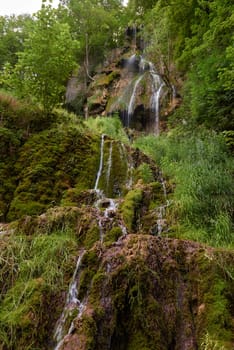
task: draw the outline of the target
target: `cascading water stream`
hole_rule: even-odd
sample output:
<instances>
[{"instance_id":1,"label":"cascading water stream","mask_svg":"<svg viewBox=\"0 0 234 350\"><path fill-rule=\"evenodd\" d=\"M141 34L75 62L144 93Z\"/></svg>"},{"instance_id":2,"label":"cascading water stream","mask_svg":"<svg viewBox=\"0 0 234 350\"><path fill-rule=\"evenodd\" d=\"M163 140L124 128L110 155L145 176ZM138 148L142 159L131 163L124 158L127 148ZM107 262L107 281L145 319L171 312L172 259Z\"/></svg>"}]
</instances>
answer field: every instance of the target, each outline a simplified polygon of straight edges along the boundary
<instances>
[{"instance_id":1,"label":"cascading water stream","mask_svg":"<svg viewBox=\"0 0 234 350\"><path fill-rule=\"evenodd\" d=\"M160 180L163 190L165 204L162 205L156 208L157 222L157 234L160 236L164 228L166 222L165 217L166 213L166 209L169 207L170 203L167 196L167 192L165 180L163 178L162 174L160 174Z\"/></svg>"},{"instance_id":2,"label":"cascading water stream","mask_svg":"<svg viewBox=\"0 0 234 350\"><path fill-rule=\"evenodd\" d=\"M154 129L155 131L155 135L159 135L160 131L159 125L160 121L160 99L163 87L165 86L165 84L161 77L158 75L152 63L150 61L149 64L150 68L150 72L152 79L152 89L151 104L151 108L154 113L155 119L155 125Z\"/></svg>"},{"instance_id":3,"label":"cascading water stream","mask_svg":"<svg viewBox=\"0 0 234 350\"><path fill-rule=\"evenodd\" d=\"M152 82L151 87L152 93L151 91L150 108L154 116L154 131L155 135L159 135L160 113L160 100L165 83L161 77L157 72L152 62L147 61L147 60L140 56L140 57L134 54L129 59L127 65L129 71L136 71L140 74L135 80L129 102L127 112L127 127L129 127L131 123L131 119L134 113L135 102L136 98L137 92L138 87L146 72L148 71L151 77Z\"/></svg>"},{"instance_id":4,"label":"cascading water stream","mask_svg":"<svg viewBox=\"0 0 234 350\"><path fill-rule=\"evenodd\" d=\"M54 350L59 350L60 346L63 344L64 338L66 335L71 333L71 325L67 333L65 328L66 322L69 317L74 311L76 309L78 312L78 316L80 316L83 311L83 303L77 298L78 294L78 289L77 289L79 269L81 265L82 259L85 252L85 250L82 250L78 258L71 282L69 288L64 308L62 313L58 321L57 322L53 337L56 342L56 346L55 346Z\"/></svg>"},{"instance_id":5,"label":"cascading water stream","mask_svg":"<svg viewBox=\"0 0 234 350\"><path fill-rule=\"evenodd\" d=\"M134 106L136 95L137 88L139 84L143 77L143 75L140 75L136 81L135 81L131 97L129 102L127 114L127 124L128 128L130 126L131 118L134 112Z\"/></svg>"}]
</instances>

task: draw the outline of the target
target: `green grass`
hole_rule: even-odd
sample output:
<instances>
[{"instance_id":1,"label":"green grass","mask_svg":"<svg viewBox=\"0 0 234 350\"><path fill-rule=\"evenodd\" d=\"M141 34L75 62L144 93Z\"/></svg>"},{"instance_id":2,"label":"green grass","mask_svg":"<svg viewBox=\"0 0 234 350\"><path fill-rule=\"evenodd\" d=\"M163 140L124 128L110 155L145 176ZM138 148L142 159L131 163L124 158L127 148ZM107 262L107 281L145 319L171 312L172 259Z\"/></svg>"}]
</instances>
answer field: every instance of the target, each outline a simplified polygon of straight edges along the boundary
<instances>
[{"instance_id":1,"label":"green grass","mask_svg":"<svg viewBox=\"0 0 234 350\"><path fill-rule=\"evenodd\" d=\"M109 136L114 139L127 143L129 142L128 138L123 128L122 124L120 120L117 116L106 118L101 117L97 116L96 118L89 118L85 121L85 125L91 130L96 133L98 132L101 134L105 134Z\"/></svg>"},{"instance_id":2,"label":"green grass","mask_svg":"<svg viewBox=\"0 0 234 350\"><path fill-rule=\"evenodd\" d=\"M175 183L174 200L174 204L171 213L175 221L179 219L189 233L193 232L193 238L198 232L197 239L218 246L227 245L234 246L234 241L232 217L234 183L232 175L234 167L234 163L228 152L222 135L204 130L198 132L182 133L177 130L174 130L166 136L163 135L159 137L149 136L140 138L135 141L135 147L139 148L154 159L161 167L165 175L170 177L170 181ZM202 231L206 233L201 235Z\"/></svg>"},{"instance_id":3,"label":"green grass","mask_svg":"<svg viewBox=\"0 0 234 350\"><path fill-rule=\"evenodd\" d=\"M32 344L32 349L39 345L47 331L46 328L53 318L53 314L49 311L50 305L53 301L53 295L67 289L68 280L66 280L72 273L77 246L73 233L68 230L54 232L50 234L37 232L34 236L29 236L21 234L13 234L5 241L1 242L0 265L1 282L0 313L0 345L9 348L24 348L25 344Z\"/></svg>"}]
</instances>

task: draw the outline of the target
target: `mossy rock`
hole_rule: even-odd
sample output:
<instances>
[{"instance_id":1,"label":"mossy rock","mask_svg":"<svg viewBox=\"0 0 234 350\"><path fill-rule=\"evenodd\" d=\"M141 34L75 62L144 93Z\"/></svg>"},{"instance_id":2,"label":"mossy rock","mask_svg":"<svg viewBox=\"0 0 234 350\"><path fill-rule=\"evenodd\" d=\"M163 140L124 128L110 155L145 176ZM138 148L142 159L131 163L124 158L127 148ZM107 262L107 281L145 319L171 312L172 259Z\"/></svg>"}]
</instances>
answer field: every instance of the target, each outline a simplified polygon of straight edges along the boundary
<instances>
[{"instance_id":1,"label":"mossy rock","mask_svg":"<svg viewBox=\"0 0 234 350\"><path fill-rule=\"evenodd\" d=\"M31 215L40 214L47 209L56 205L60 204L65 192L75 187L77 192L81 192L94 186L96 172L98 167L99 159L99 137L82 132L74 126L69 126L62 129L57 129L47 130L31 137L24 145L21 149L15 168L18 173L18 185L15 190L14 197L11 203L8 214L8 220L13 220L18 218L22 215ZM75 203L69 200L65 203L70 205Z\"/></svg>"},{"instance_id":2,"label":"mossy rock","mask_svg":"<svg viewBox=\"0 0 234 350\"><path fill-rule=\"evenodd\" d=\"M133 230L133 231L137 229L138 222L140 210L142 199L142 190L140 189L134 189L129 191L125 197L123 204L121 206L121 212L123 216L124 221L127 227L130 231Z\"/></svg>"},{"instance_id":3,"label":"mossy rock","mask_svg":"<svg viewBox=\"0 0 234 350\"><path fill-rule=\"evenodd\" d=\"M107 74L101 74L95 77L94 80L95 78L94 82L91 83L91 88L94 89L98 87L107 86L111 84L113 80L119 77L120 75L119 71L117 70Z\"/></svg>"},{"instance_id":4,"label":"mossy rock","mask_svg":"<svg viewBox=\"0 0 234 350\"><path fill-rule=\"evenodd\" d=\"M109 245L117 241L119 237L121 237L123 234L122 230L119 226L117 227L112 227L112 229L110 231L106 232L105 236L104 237L104 241L105 245Z\"/></svg>"}]
</instances>

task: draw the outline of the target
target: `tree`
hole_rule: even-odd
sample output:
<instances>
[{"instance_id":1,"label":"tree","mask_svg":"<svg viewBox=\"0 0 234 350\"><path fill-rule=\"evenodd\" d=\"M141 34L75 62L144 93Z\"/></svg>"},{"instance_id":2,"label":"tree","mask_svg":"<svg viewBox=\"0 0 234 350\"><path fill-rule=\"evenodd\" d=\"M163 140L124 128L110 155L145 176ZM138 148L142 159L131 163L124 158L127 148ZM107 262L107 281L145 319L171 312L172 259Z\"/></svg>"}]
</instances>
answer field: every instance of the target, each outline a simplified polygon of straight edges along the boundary
<instances>
[{"instance_id":1,"label":"tree","mask_svg":"<svg viewBox=\"0 0 234 350\"><path fill-rule=\"evenodd\" d=\"M93 66L101 62L105 56L105 54L113 48L117 47L121 38L122 38L126 24L121 1L117 0L70 0L66 2L68 7L70 23L75 37L77 38L80 44L79 57L79 63L83 64L86 75L89 81Z\"/></svg>"},{"instance_id":2,"label":"tree","mask_svg":"<svg viewBox=\"0 0 234 350\"><path fill-rule=\"evenodd\" d=\"M61 102L65 91L65 86L68 79L69 75L76 65L75 58L75 51L78 46L77 41L73 40L70 33L68 24L59 22L57 15L57 11L49 5L42 5L41 10L36 13L32 29L25 43L23 52L19 53L19 60L14 69L12 79L14 88L16 88L16 92L21 98L29 97L33 100L40 103L46 113L50 112L57 104Z\"/></svg>"},{"instance_id":3,"label":"tree","mask_svg":"<svg viewBox=\"0 0 234 350\"><path fill-rule=\"evenodd\" d=\"M22 51L23 47L23 43L27 35L27 26L32 22L32 18L28 15L21 15L17 17L13 15L9 17L7 16L0 16L0 70L8 61L12 66L16 64L18 58L17 56L17 52Z\"/></svg>"}]
</instances>

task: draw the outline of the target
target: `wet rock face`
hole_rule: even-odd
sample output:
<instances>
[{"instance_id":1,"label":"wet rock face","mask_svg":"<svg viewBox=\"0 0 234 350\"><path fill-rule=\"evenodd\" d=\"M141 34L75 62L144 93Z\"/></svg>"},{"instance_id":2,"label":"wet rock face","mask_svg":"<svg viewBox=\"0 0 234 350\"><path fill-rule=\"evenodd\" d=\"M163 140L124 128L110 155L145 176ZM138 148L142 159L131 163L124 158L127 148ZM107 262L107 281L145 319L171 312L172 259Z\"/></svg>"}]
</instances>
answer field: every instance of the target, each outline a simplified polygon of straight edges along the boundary
<instances>
[{"instance_id":1,"label":"wet rock face","mask_svg":"<svg viewBox=\"0 0 234 350\"><path fill-rule=\"evenodd\" d=\"M195 243L156 237L139 235L130 235L121 238L109 248L100 252L100 247L96 246L100 259L99 264L87 294L87 303L81 319L74 320L74 329L73 334L68 335L60 350L71 350L92 349L103 350L107 349L118 350L122 349L131 350L145 349L176 350L194 350L200 348L201 338L206 328L210 305L207 295L212 294L212 284L207 283L210 277L214 277L213 264L214 252Z\"/></svg>"},{"instance_id":2,"label":"wet rock face","mask_svg":"<svg viewBox=\"0 0 234 350\"><path fill-rule=\"evenodd\" d=\"M147 61L139 54L132 54L132 51L125 52L123 49L107 61L105 65L98 72L94 77L87 91L87 107L89 111L89 115L101 115L105 116L117 113L120 115L123 125L141 131L154 132L155 124L160 122L158 119L160 114L165 117L165 110L169 110L169 106L172 99L173 89L169 81L158 74L152 62Z\"/></svg>"}]
</instances>

